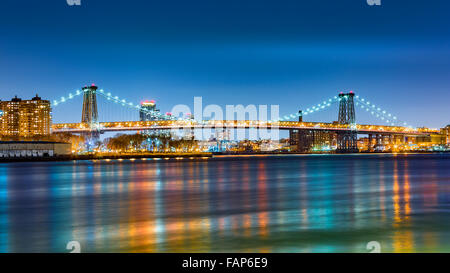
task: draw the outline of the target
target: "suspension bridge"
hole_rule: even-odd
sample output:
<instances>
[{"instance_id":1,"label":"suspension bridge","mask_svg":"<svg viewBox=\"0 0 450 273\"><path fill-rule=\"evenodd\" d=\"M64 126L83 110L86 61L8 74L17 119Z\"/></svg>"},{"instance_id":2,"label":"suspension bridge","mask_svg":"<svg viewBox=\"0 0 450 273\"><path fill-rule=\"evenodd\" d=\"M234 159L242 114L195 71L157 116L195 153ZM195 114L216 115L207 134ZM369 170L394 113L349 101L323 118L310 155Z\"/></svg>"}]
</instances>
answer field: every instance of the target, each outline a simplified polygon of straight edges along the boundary
<instances>
[{"instance_id":1,"label":"suspension bridge","mask_svg":"<svg viewBox=\"0 0 450 273\"><path fill-rule=\"evenodd\" d=\"M53 108L72 100L78 96L83 96L82 118L80 123L56 123L51 127L54 133L68 132L84 134L94 138L105 132L136 131L166 130L179 129L217 129L221 128L232 129L267 129L288 130L291 144L295 146L298 152L308 152L315 144L326 141L335 141L338 152L357 152L357 134L369 135L369 150L373 149L386 138L392 143L405 143L408 138L429 137L434 134L439 134L438 130L427 128L415 128L405 123L400 122L396 116L379 107L365 99L355 95L352 91L348 93L341 93L318 104L297 113L286 115L278 119L265 121L249 120L200 120L173 117L168 113L164 114L143 108L139 105L100 89L93 84L52 102ZM152 118L148 120L134 121L111 121L100 122L98 118L97 95L128 109L142 113ZM339 104L338 121L333 123L315 122L303 122L303 117L325 110L335 103ZM356 123L355 107L368 112L387 124L384 125L365 125Z\"/></svg>"}]
</instances>

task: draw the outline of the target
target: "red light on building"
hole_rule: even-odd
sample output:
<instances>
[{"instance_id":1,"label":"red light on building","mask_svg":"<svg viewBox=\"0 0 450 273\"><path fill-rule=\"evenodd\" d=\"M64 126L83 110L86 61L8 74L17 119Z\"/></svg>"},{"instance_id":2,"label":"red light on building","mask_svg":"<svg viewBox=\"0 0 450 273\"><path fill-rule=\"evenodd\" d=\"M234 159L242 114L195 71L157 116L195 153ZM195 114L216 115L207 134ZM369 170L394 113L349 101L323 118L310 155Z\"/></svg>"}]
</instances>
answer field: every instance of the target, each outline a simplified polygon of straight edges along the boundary
<instances>
[{"instance_id":1,"label":"red light on building","mask_svg":"<svg viewBox=\"0 0 450 273\"><path fill-rule=\"evenodd\" d=\"M146 101L141 101L141 105L154 105L155 103L155 101L153 100L147 101L149 100L144 100Z\"/></svg>"}]
</instances>

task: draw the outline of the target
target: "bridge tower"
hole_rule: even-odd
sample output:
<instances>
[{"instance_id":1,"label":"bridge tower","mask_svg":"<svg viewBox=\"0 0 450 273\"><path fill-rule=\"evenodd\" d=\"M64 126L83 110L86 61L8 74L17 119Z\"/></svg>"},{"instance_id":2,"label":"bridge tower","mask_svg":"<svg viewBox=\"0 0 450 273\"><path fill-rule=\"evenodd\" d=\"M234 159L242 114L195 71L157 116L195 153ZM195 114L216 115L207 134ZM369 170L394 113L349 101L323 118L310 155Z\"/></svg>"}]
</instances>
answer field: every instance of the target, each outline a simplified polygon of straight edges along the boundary
<instances>
[{"instance_id":1,"label":"bridge tower","mask_svg":"<svg viewBox=\"0 0 450 273\"><path fill-rule=\"evenodd\" d=\"M349 153L358 152L357 143L356 121L355 114L354 99L354 95L353 91L349 91L351 92L345 94L341 92L339 95L339 99L340 103L339 106L339 110L338 123L348 125L351 130L344 132L338 132L337 137L337 152L344 153Z\"/></svg>"},{"instance_id":2,"label":"bridge tower","mask_svg":"<svg viewBox=\"0 0 450 273\"><path fill-rule=\"evenodd\" d=\"M97 107L96 92L98 88L98 87L93 84L90 87L86 86L82 89L84 96L83 94L83 99L82 120L81 118L82 123L94 124L98 122L98 112Z\"/></svg>"},{"instance_id":3,"label":"bridge tower","mask_svg":"<svg viewBox=\"0 0 450 273\"><path fill-rule=\"evenodd\" d=\"M88 146L93 142L99 138L100 133L98 130L98 112L97 105L96 94L98 87L93 84L90 87L86 86L82 88L83 94L83 99L82 120L81 118L82 123L88 123L92 131L86 135L88 139Z\"/></svg>"}]
</instances>

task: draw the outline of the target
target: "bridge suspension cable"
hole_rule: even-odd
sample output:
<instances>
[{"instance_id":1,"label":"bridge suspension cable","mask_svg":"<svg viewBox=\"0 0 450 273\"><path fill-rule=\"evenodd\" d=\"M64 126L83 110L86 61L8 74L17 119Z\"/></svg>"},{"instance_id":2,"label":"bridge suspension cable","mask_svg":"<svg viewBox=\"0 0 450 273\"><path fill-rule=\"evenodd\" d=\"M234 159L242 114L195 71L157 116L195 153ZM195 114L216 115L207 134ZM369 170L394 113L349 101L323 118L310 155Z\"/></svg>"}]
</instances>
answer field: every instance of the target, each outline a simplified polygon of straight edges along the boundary
<instances>
[{"instance_id":1,"label":"bridge suspension cable","mask_svg":"<svg viewBox=\"0 0 450 273\"><path fill-rule=\"evenodd\" d=\"M173 119L171 116L159 113L143 108L141 108L139 104L135 104L125 99L113 95L109 92L105 92L103 89L99 89L97 93L105 98L110 101L127 108L147 113L151 113L161 119L170 120L168 119ZM51 106L56 107L73 99L83 94L84 92L80 90L76 90L75 92L69 94L58 99L53 100Z\"/></svg>"},{"instance_id":2,"label":"bridge suspension cable","mask_svg":"<svg viewBox=\"0 0 450 273\"><path fill-rule=\"evenodd\" d=\"M100 89L98 93L100 95L106 98L106 99L124 107L130 108L130 109L141 112L148 113L160 119L168 120L172 120L174 119L171 115L164 114L150 110L143 108L138 104L135 104L125 99L118 97L120 96L115 96L110 93L111 92L106 92L102 89Z\"/></svg>"},{"instance_id":3,"label":"bridge suspension cable","mask_svg":"<svg viewBox=\"0 0 450 273\"><path fill-rule=\"evenodd\" d=\"M394 126L399 126L399 125L411 128L413 128L414 127L408 124L409 123L399 121L397 117L391 113L379 107L367 100L359 96L355 96L356 100L357 100L356 105L367 112L368 112L373 116L378 118L385 122L389 125Z\"/></svg>"},{"instance_id":4,"label":"bridge suspension cable","mask_svg":"<svg viewBox=\"0 0 450 273\"><path fill-rule=\"evenodd\" d=\"M51 104L52 107L55 107L68 101L74 99L74 98L83 94L83 92L79 90L77 90L73 93L69 93L67 96L64 96L59 99L53 100Z\"/></svg>"},{"instance_id":5,"label":"bridge suspension cable","mask_svg":"<svg viewBox=\"0 0 450 273\"><path fill-rule=\"evenodd\" d=\"M413 128L409 123L399 121L397 117L391 113L379 107L358 95L355 97L356 101L355 105L369 113L373 116L383 121L392 126L403 126ZM170 115L164 114L143 108L138 104L136 104L118 96L113 95L109 92L105 92L102 88L96 92L108 101L114 102L116 104L133 110L151 114L159 119L165 120L169 120L192 121L192 119L175 118ZM338 96L335 96L316 105L311 106L301 113L292 113L273 120L269 120L268 122L279 122L286 121L297 118L301 116L306 116L325 110L335 103L340 101ZM52 107L56 107L69 101L83 94L84 92L80 90L76 90L76 91L60 98L52 101Z\"/></svg>"},{"instance_id":6,"label":"bridge suspension cable","mask_svg":"<svg viewBox=\"0 0 450 273\"><path fill-rule=\"evenodd\" d=\"M150 113L156 117L166 120L175 120L176 118L166 114L159 113L143 108L141 108L139 104L136 104L118 96L112 94L112 93L104 91L103 89L99 89L97 93L108 100L116 104L133 110L140 111L147 113ZM318 104L310 107L300 114L301 113L293 113L274 120L270 120L269 122L275 122L286 121L290 119L298 118L302 115L305 116L313 114L321 111L326 109L335 103L339 101L339 97L335 96ZM83 94L83 91L77 89L76 91L60 98L52 101L52 107L56 107L73 99ZM191 119L178 118L178 120L185 121L191 121Z\"/></svg>"},{"instance_id":7,"label":"bridge suspension cable","mask_svg":"<svg viewBox=\"0 0 450 273\"><path fill-rule=\"evenodd\" d=\"M273 122L286 121L290 119L297 118L301 116L305 116L313 114L324 110L328 108L335 103L339 101L339 100L338 96L335 96L318 104L310 107L306 109L307 110L299 114L298 112L293 114L282 116L284 117L277 119L279 120L272 120L268 122Z\"/></svg>"}]
</instances>

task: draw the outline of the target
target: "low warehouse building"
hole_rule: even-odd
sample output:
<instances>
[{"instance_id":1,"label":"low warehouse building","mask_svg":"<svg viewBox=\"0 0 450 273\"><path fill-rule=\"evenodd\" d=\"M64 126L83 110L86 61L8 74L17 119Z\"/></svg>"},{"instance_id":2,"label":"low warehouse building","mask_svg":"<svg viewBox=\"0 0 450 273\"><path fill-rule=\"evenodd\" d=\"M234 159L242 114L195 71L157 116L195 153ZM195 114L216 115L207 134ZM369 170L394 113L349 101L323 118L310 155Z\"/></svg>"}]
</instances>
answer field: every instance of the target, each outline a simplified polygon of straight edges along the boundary
<instances>
[{"instance_id":1,"label":"low warehouse building","mask_svg":"<svg viewBox=\"0 0 450 273\"><path fill-rule=\"evenodd\" d=\"M66 156L71 154L71 143L56 142L34 141L0 141L0 158L9 158L13 157L17 158L32 157L45 157Z\"/></svg>"}]
</instances>

